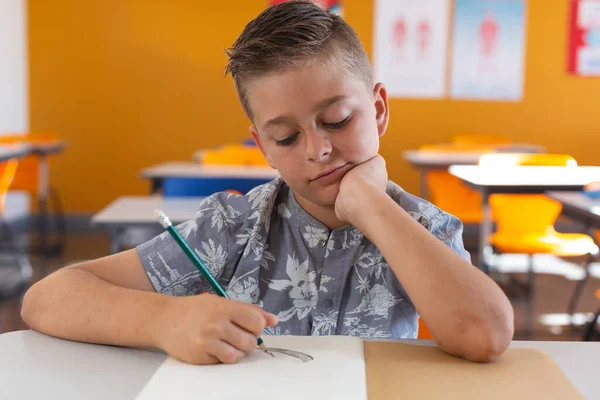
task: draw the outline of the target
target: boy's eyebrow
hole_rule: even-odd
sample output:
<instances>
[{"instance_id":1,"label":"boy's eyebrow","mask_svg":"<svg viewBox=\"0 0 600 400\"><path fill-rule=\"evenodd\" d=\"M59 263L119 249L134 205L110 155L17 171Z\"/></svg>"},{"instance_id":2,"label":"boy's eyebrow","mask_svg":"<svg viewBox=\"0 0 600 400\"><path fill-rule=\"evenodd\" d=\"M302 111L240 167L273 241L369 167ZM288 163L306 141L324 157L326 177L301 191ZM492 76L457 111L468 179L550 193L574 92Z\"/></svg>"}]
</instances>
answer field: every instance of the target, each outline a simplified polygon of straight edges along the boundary
<instances>
[{"instance_id":1,"label":"boy's eyebrow","mask_svg":"<svg viewBox=\"0 0 600 400\"><path fill-rule=\"evenodd\" d=\"M315 111L320 111L337 102L345 99L348 96L342 95L337 95L319 102L315 107ZM284 124L293 122L294 118L290 116L279 116L269 120L264 124L263 129L266 129L270 127Z\"/></svg>"},{"instance_id":2,"label":"boy's eyebrow","mask_svg":"<svg viewBox=\"0 0 600 400\"><path fill-rule=\"evenodd\" d=\"M324 109L331 105L347 98L347 96L343 95L337 95L319 102L315 108L315 111L319 111Z\"/></svg>"}]
</instances>

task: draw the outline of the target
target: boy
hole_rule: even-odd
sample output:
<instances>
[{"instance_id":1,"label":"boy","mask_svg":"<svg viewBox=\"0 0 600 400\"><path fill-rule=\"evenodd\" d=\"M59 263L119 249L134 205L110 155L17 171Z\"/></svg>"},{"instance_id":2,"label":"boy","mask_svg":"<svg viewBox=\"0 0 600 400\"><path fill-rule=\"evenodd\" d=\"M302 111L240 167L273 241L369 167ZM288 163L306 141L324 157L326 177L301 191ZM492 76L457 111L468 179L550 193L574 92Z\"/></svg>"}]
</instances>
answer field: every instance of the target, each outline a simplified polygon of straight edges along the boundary
<instances>
[{"instance_id":1,"label":"boy","mask_svg":"<svg viewBox=\"0 0 600 400\"><path fill-rule=\"evenodd\" d=\"M321 335L335 334L368 337L416 338L420 313L442 350L470 360L487 362L505 351L513 335L513 311L505 295L493 281L471 265L462 243L461 221L389 182L383 158L378 155L379 139L385 132L390 117L385 87L380 83L373 85L369 60L355 32L340 18L308 2L291 1L271 7L250 22L229 51L228 72L232 74L243 108L252 122L250 132L270 164L282 177L241 196L219 193L202 201L195 219L177 227L235 301L207 294L211 289L167 233L132 250L62 269L34 285L25 296L22 317L33 329L67 339L107 344L160 348L172 356L189 363L235 363L255 348L257 336L270 334Z\"/></svg>"}]
</instances>

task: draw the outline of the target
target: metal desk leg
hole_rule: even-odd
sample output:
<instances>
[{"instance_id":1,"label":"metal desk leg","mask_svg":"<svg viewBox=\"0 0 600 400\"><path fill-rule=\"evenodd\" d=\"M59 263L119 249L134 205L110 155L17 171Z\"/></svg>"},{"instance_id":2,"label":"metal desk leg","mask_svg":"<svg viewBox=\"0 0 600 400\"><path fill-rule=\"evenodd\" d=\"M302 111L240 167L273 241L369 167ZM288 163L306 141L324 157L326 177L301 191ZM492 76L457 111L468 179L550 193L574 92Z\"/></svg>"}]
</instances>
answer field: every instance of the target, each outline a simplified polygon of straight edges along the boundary
<instances>
[{"instance_id":1,"label":"metal desk leg","mask_svg":"<svg viewBox=\"0 0 600 400\"><path fill-rule=\"evenodd\" d=\"M422 199L429 200L429 193L427 181L427 171L424 167L419 169L420 179L420 196Z\"/></svg>"},{"instance_id":2,"label":"metal desk leg","mask_svg":"<svg viewBox=\"0 0 600 400\"><path fill-rule=\"evenodd\" d=\"M488 245L488 239L492 232L491 213L489 202L489 192L484 188L481 192L482 198L482 207L483 213L482 220L480 226L479 246L478 263L481 270L487 274L489 274L489 269L486 263L485 259L485 255Z\"/></svg>"},{"instance_id":3,"label":"metal desk leg","mask_svg":"<svg viewBox=\"0 0 600 400\"><path fill-rule=\"evenodd\" d=\"M163 187L163 178L152 178L151 181L151 194L153 194L162 193Z\"/></svg>"},{"instance_id":4,"label":"metal desk leg","mask_svg":"<svg viewBox=\"0 0 600 400\"><path fill-rule=\"evenodd\" d=\"M121 227L117 227L119 228L115 228L111 229L110 234L110 253L113 254L119 253L121 250L121 243L122 237L125 232L125 229Z\"/></svg>"},{"instance_id":5,"label":"metal desk leg","mask_svg":"<svg viewBox=\"0 0 600 400\"><path fill-rule=\"evenodd\" d=\"M38 217L40 241L40 259L44 276L47 274L46 267L46 259L49 255L49 248L48 244L49 240L48 217L49 178L49 170L48 159L45 154L40 154L39 159L39 188L38 199L39 213Z\"/></svg>"}]
</instances>

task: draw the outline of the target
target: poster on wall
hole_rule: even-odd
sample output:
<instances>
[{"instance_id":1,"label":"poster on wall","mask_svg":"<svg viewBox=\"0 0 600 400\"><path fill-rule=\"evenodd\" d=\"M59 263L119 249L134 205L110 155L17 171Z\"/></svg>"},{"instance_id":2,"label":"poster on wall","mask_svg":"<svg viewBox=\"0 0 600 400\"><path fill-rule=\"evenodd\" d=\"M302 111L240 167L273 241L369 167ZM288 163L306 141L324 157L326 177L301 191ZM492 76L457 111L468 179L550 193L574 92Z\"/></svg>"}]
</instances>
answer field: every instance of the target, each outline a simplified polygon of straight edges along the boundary
<instances>
[{"instance_id":1,"label":"poster on wall","mask_svg":"<svg viewBox=\"0 0 600 400\"><path fill-rule=\"evenodd\" d=\"M519 101L523 95L525 61L526 27L526 0L456 0L453 27L453 59L451 69L451 81L450 90L452 98L466 100L499 101Z\"/></svg>"},{"instance_id":2,"label":"poster on wall","mask_svg":"<svg viewBox=\"0 0 600 400\"><path fill-rule=\"evenodd\" d=\"M583 76L600 76L600 0L569 0L569 32L567 69L569 74Z\"/></svg>"},{"instance_id":3,"label":"poster on wall","mask_svg":"<svg viewBox=\"0 0 600 400\"><path fill-rule=\"evenodd\" d=\"M373 64L375 79L384 83L388 91L388 96L400 98L442 98L446 92L446 78L449 20L450 0L376 0L374 37Z\"/></svg>"},{"instance_id":4,"label":"poster on wall","mask_svg":"<svg viewBox=\"0 0 600 400\"><path fill-rule=\"evenodd\" d=\"M312 0L313 2L334 13L338 15L342 16L342 0ZM268 4L273 5L281 3L288 1L289 0L270 0Z\"/></svg>"}]
</instances>

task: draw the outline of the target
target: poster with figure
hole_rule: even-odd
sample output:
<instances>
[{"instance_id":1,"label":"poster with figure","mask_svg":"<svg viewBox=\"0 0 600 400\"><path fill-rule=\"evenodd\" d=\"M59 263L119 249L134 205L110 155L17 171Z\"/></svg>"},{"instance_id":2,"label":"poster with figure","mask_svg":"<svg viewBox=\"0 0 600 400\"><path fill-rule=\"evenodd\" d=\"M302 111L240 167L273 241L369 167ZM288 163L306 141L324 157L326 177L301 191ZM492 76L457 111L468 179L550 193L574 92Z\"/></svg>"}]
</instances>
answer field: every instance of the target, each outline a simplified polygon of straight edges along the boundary
<instances>
[{"instance_id":1,"label":"poster with figure","mask_svg":"<svg viewBox=\"0 0 600 400\"><path fill-rule=\"evenodd\" d=\"M375 80L385 83L389 97L420 98L443 98L446 92L446 78L450 0L376 0L374 36L373 62Z\"/></svg>"},{"instance_id":2,"label":"poster with figure","mask_svg":"<svg viewBox=\"0 0 600 400\"><path fill-rule=\"evenodd\" d=\"M456 0L453 27L453 53L451 71L451 83L450 87L451 97L455 99L501 101L519 101L523 95L525 58L526 24L526 0Z\"/></svg>"},{"instance_id":3,"label":"poster with figure","mask_svg":"<svg viewBox=\"0 0 600 400\"><path fill-rule=\"evenodd\" d=\"M342 0L312 0L313 2L330 11L342 17ZM281 3L288 1L289 0L270 0L268 4L269 6Z\"/></svg>"},{"instance_id":4,"label":"poster with figure","mask_svg":"<svg viewBox=\"0 0 600 400\"><path fill-rule=\"evenodd\" d=\"M568 55L567 68L569 74L583 76L600 76L600 0L569 0L569 26Z\"/></svg>"}]
</instances>

